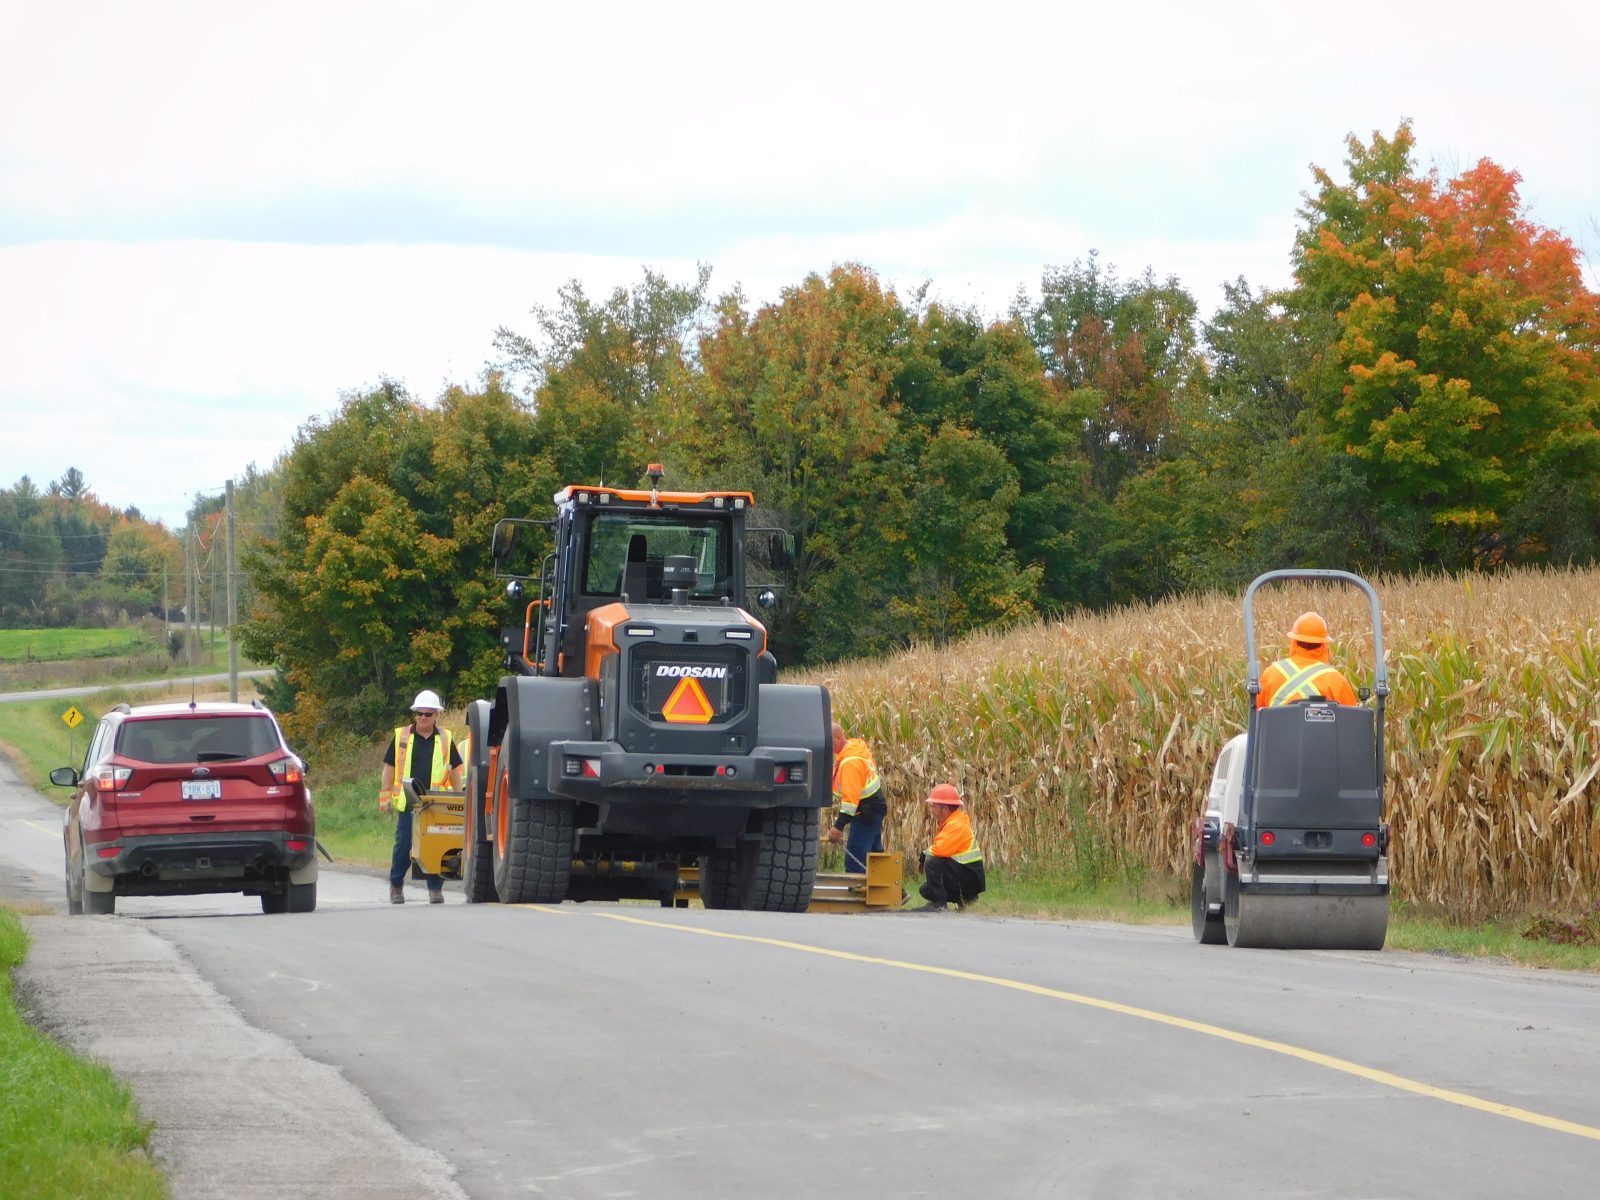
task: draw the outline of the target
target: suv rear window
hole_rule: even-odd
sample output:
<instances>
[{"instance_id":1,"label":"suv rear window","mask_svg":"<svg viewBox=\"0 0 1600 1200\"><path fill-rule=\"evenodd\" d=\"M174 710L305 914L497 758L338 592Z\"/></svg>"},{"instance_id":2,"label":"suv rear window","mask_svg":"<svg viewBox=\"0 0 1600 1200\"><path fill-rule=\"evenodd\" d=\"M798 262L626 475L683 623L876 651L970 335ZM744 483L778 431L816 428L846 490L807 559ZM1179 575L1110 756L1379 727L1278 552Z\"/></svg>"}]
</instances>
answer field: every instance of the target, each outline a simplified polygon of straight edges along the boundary
<instances>
[{"instance_id":1,"label":"suv rear window","mask_svg":"<svg viewBox=\"0 0 1600 1200\"><path fill-rule=\"evenodd\" d=\"M154 764L235 760L260 756L278 749L280 745L273 723L264 716L229 716L201 718L182 717L130 720L123 725L116 752L123 757Z\"/></svg>"}]
</instances>

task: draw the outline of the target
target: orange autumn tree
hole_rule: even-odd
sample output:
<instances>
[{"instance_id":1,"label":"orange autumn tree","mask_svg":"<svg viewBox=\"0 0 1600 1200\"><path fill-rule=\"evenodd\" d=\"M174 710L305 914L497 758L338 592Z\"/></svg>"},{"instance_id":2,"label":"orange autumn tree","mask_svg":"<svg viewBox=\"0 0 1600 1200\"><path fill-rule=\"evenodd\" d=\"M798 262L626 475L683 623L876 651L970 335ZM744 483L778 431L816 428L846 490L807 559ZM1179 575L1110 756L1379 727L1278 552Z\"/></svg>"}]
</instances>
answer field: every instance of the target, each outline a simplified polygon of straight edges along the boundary
<instances>
[{"instance_id":1,"label":"orange autumn tree","mask_svg":"<svg viewBox=\"0 0 1600 1200\"><path fill-rule=\"evenodd\" d=\"M1386 551L1375 556L1378 565L1476 566L1516 560L1593 559L1600 550L1600 372L1600 302L1583 284L1571 240L1526 218L1518 193L1519 176L1486 159L1448 181L1413 167L1414 136L1405 122L1391 139L1375 134L1370 146L1350 137L1347 184L1316 168L1317 194L1308 197L1295 249L1296 285L1284 298L1309 326L1331 314L1337 339L1319 355L1319 371L1306 377L1314 427L1329 452L1354 458L1364 484L1365 518L1378 524Z\"/></svg>"}]
</instances>

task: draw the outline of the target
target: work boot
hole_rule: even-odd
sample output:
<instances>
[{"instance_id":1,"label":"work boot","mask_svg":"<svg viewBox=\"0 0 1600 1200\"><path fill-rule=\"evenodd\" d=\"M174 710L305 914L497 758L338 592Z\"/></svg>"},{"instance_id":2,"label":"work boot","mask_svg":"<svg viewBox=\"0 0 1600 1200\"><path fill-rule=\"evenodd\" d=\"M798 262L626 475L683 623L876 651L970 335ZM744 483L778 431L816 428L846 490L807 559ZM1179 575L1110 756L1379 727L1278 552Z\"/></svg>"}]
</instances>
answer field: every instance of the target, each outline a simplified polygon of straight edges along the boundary
<instances>
[{"instance_id":1,"label":"work boot","mask_svg":"<svg viewBox=\"0 0 1600 1200\"><path fill-rule=\"evenodd\" d=\"M428 891L428 903L433 904L442 904L444 900L442 888L435 889L431 888Z\"/></svg>"},{"instance_id":2,"label":"work boot","mask_svg":"<svg viewBox=\"0 0 1600 1200\"><path fill-rule=\"evenodd\" d=\"M398 884L391 884L389 891L389 899L391 904L403 904L405 901L403 890L403 886Z\"/></svg>"}]
</instances>

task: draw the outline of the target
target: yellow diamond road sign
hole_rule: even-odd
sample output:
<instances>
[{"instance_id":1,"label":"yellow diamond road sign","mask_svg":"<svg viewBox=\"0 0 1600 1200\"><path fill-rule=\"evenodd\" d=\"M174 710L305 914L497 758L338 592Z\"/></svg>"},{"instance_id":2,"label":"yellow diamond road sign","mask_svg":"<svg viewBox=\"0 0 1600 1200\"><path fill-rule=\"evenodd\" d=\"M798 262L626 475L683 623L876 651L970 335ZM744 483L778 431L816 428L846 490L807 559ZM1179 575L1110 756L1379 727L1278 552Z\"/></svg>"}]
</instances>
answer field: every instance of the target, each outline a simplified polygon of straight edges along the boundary
<instances>
[{"instance_id":1,"label":"yellow diamond road sign","mask_svg":"<svg viewBox=\"0 0 1600 1200\"><path fill-rule=\"evenodd\" d=\"M71 729L75 729L84 719L83 714L74 706L70 706L67 710L61 714L61 718L67 725Z\"/></svg>"}]
</instances>

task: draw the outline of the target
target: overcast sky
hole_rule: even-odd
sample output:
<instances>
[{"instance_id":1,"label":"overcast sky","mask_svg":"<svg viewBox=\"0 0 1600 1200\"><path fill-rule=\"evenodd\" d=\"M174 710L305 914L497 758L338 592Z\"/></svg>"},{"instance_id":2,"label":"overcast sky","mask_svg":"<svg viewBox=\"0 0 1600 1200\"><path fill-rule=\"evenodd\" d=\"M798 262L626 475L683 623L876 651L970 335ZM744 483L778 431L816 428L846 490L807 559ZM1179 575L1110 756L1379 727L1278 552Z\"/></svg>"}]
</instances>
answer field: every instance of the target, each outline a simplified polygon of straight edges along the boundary
<instances>
[{"instance_id":1,"label":"overcast sky","mask_svg":"<svg viewBox=\"0 0 1600 1200\"><path fill-rule=\"evenodd\" d=\"M268 468L308 419L334 412L342 394L395 377L423 400L481 376L499 325L532 331L530 311L575 277L593 297L638 280L646 266L688 283L697 261L712 265L712 295L740 286L753 304L841 261L861 261L902 292L928 281L934 297L1002 316L1019 287L1036 294L1042 271L1097 251L1123 275L1175 275L1209 315L1229 278L1280 286L1312 162L1341 172L1345 138L1414 121L1420 161L1451 173L1486 157L1518 171L1531 218L1570 236L1586 254L1591 287L1600 256L1600 24L1592 0L1287 3L1157 0L1120 6L987 0L964 3L605 3L205 2L0 1L0 486L28 475L41 487L76 465L101 500L179 525L194 492L216 493L250 463Z\"/></svg>"}]
</instances>

